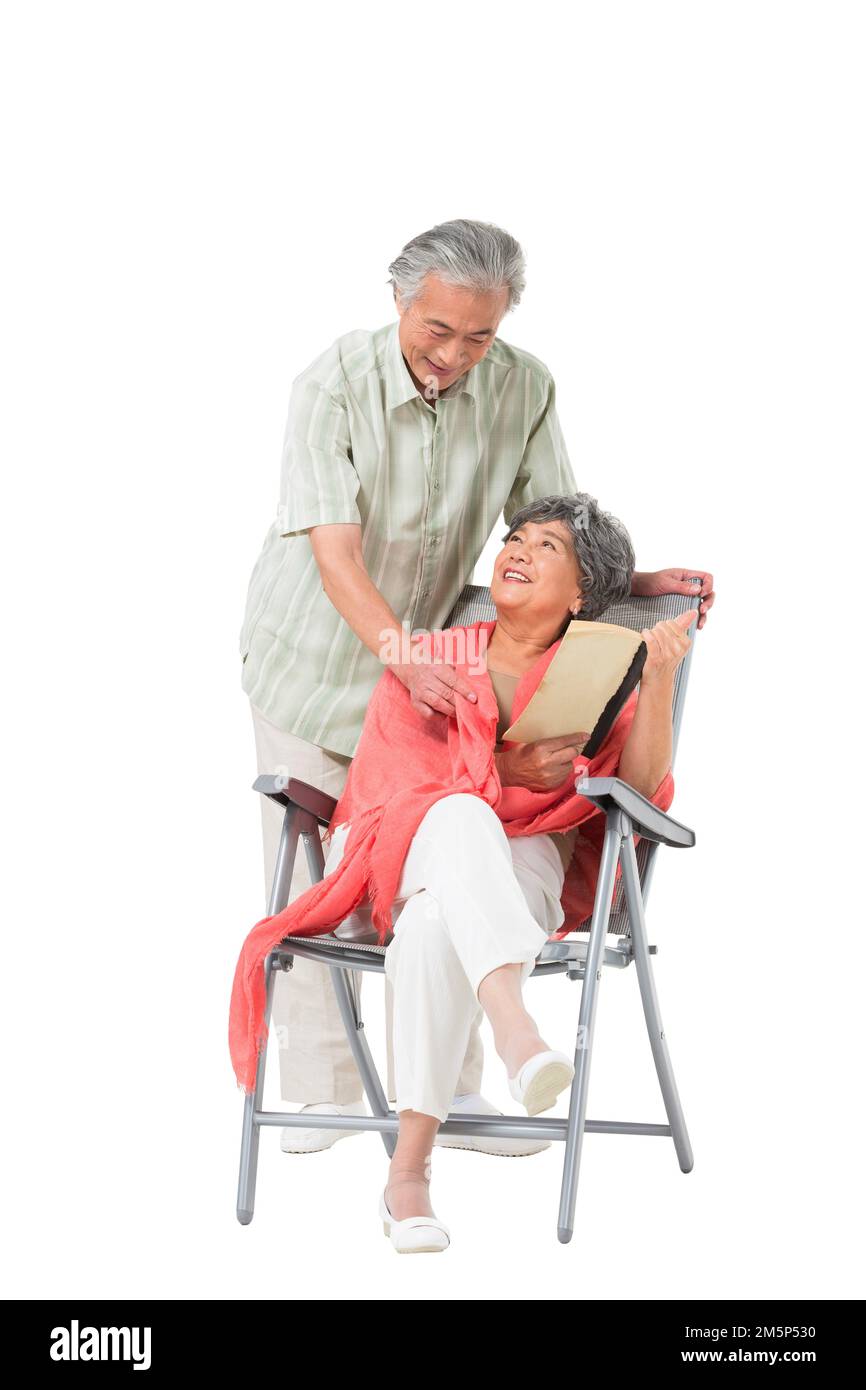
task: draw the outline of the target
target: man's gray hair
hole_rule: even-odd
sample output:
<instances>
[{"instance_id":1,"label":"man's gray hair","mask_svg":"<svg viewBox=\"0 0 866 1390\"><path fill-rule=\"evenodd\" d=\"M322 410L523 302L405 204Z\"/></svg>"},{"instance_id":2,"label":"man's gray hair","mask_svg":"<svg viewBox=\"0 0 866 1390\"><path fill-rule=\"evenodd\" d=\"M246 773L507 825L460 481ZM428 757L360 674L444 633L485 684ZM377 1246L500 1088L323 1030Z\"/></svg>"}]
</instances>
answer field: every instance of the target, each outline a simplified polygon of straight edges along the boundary
<instances>
[{"instance_id":1,"label":"man's gray hair","mask_svg":"<svg viewBox=\"0 0 866 1390\"><path fill-rule=\"evenodd\" d=\"M547 495L524 506L512 516L503 544L519 529L528 523L563 522L570 533L578 565L582 600L577 618L596 622L610 605L623 600L630 594L635 563L635 553L626 528L616 517L600 508L596 499L584 491L566 495ZM572 619L570 612L563 623L563 634Z\"/></svg>"},{"instance_id":2,"label":"man's gray hair","mask_svg":"<svg viewBox=\"0 0 866 1390\"><path fill-rule=\"evenodd\" d=\"M495 292L507 288L509 296L505 312L509 312L519 301L525 285L525 256L519 244L510 234L493 224L465 219L458 219L439 224L417 236L405 245L400 254L388 267L395 296L399 293L404 308L409 307L420 294L425 277L431 273L450 286L481 292Z\"/></svg>"}]
</instances>

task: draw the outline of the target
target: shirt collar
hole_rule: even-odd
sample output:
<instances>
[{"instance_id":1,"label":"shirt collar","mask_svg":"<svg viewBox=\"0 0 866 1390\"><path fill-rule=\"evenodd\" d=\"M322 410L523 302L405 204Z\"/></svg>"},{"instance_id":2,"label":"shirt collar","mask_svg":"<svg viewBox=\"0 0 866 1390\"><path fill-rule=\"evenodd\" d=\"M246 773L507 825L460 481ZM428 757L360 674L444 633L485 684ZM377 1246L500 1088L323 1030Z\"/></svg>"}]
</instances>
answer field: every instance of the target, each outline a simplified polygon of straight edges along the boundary
<instances>
[{"instance_id":1,"label":"shirt collar","mask_svg":"<svg viewBox=\"0 0 866 1390\"><path fill-rule=\"evenodd\" d=\"M417 396L421 395L410 374L403 356L399 340L399 318L392 326L389 336L384 357L384 371L387 409L391 409ZM475 365L439 394L439 399L447 399L454 395L464 392L474 399L476 392L474 377L475 373Z\"/></svg>"}]
</instances>

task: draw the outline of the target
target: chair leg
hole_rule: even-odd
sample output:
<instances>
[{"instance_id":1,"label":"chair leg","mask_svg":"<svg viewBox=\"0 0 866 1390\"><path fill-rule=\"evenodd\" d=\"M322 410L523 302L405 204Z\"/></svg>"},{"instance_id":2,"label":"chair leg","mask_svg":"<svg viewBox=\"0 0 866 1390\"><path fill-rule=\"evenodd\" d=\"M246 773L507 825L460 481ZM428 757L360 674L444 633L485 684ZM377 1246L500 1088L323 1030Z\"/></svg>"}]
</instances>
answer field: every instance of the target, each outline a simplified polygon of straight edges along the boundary
<instances>
[{"instance_id":1,"label":"chair leg","mask_svg":"<svg viewBox=\"0 0 866 1390\"><path fill-rule=\"evenodd\" d=\"M592 1044L603 948L612 903L616 870L622 836L620 811L615 811L608 817L596 890L582 987L575 1061L575 1076L571 1088L558 1222L558 1238L561 1243L568 1243L572 1237L580 1160L586 1115Z\"/></svg>"},{"instance_id":2,"label":"chair leg","mask_svg":"<svg viewBox=\"0 0 866 1390\"><path fill-rule=\"evenodd\" d=\"M361 1077L367 1099L374 1115L384 1119L389 1113L389 1106L366 1038L357 998L346 979L346 970L335 966L329 968L342 1018L352 1052ZM388 1157L392 1158L397 1142L397 1135L389 1131L381 1131L381 1137Z\"/></svg>"},{"instance_id":3,"label":"chair leg","mask_svg":"<svg viewBox=\"0 0 866 1390\"><path fill-rule=\"evenodd\" d=\"M639 875L633 838L630 833L624 840L622 853L623 877L639 987L653 1057L679 1165L683 1172L690 1172L693 1167L693 1155L672 1067L660 1014L649 954Z\"/></svg>"},{"instance_id":4,"label":"chair leg","mask_svg":"<svg viewBox=\"0 0 866 1390\"><path fill-rule=\"evenodd\" d=\"M262 1106L267 1050L265 1045L259 1054L254 1091L245 1096L242 1130L242 1139L236 1211L238 1221L244 1225L250 1224L254 1214L255 1195L260 1133L260 1126L254 1122L254 1115ZM270 952L265 960L266 988L264 1027L266 1034L270 1024L276 963L276 957Z\"/></svg>"},{"instance_id":5,"label":"chair leg","mask_svg":"<svg viewBox=\"0 0 866 1390\"><path fill-rule=\"evenodd\" d=\"M268 916L278 915L288 904L299 836L301 831L301 824L298 807L288 806L285 811L275 865L268 908Z\"/></svg>"},{"instance_id":6,"label":"chair leg","mask_svg":"<svg viewBox=\"0 0 866 1390\"><path fill-rule=\"evenodd\" d=\"M254 1114L262 1104L267 1047L259 1055L254 1093L245 1095L237 1202L237 1218L241 1224L249 1224L253 1219L260 1132L260 1127L254 1123ZM287 905L300 830L298 807L288 806L284 815L268 907L268 916L276 915ZM274 969L278 968L276 957L269 955L264 964L266 979L265 1030L269 1030L274 986Z\"/></svg>"},{"instance_id":7,"label":"chair leg","mask_svg":"<svg viewBox=\"0 0 866 1390\"><path fill-rule=\"evenodd\" d=\"M387 1117L390 1108L366 1038L358 993L353 975L342 967L330 966L330 973L347 1036L372 1113L378 1117ZM324 856L319 833L315 830L310 834L304 833L304 842L311 882L316 883L324 877ZM397 1134L383 1130L380 1135L388 1157L392 1158L397 1142Z\"/></svg>"}]
</instances>

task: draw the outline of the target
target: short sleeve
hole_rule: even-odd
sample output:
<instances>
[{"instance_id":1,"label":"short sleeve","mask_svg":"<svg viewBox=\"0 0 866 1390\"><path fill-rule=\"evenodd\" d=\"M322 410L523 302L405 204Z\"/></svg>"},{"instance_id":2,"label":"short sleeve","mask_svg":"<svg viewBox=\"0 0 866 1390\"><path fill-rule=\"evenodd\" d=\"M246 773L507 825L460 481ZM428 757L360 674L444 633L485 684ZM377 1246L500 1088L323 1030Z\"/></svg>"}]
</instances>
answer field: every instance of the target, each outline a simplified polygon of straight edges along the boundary
<instances>
[{"instance_id":1,"label":"short sleeve","mask_svg":"<svg viewBox=\"0 0 866 1390\"><path fill-rule=\"evenodd\" d=\"M361 523L361 515L356 501L360 480L352 462L346 406L320 384L307 377L300 377L293 383L282 456L279 517L280 535L288 535L320 524L337 523Z\"/></svg>"},{"instance_id":2,"label":"short sleeve","mask_svg":"<svg viewBox=\"0 0 866 1390\"><path fill-rule=\"evenodd\" d=\"M540 407L527 440L520 466L503 509L504 523L509 526L512 517L520 508L548 494L565 495L575 494L577 488L555 407L555 384L552 377L548 377L542 395Z\"/></svg>"}]
</instances>

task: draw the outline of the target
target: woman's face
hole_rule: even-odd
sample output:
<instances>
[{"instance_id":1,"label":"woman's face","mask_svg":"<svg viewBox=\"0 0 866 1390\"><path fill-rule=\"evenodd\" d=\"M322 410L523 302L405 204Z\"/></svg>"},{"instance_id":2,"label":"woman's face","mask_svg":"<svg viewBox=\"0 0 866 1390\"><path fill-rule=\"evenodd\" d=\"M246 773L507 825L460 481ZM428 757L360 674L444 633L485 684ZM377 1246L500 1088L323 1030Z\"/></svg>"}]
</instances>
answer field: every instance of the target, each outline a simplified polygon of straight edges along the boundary
<instances>
[{"instance_id":1,"label":"woman's face","mask_svg":"<svg viewBox=\"0 0 866 1390\"><path fill-rule=\"evenodd\" d=\"M580 574L570 534L565 524L559 521L527 522L510 534L495 562L490 594L500 615L515 614L539 626L556 627L564 622L570 609L578 609L581 603Z\"/></svg>"}]
</instances>

